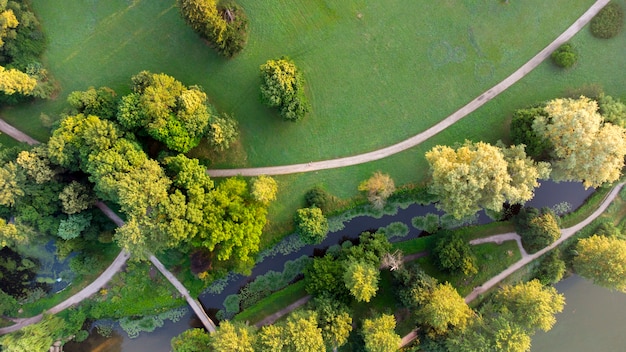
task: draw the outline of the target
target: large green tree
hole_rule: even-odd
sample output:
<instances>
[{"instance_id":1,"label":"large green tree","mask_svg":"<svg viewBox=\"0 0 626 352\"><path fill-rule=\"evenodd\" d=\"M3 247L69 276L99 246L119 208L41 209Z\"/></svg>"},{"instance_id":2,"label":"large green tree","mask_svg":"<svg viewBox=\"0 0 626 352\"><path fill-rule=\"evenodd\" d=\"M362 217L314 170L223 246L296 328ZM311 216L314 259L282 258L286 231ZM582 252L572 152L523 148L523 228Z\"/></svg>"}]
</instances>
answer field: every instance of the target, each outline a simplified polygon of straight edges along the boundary
<instances>
[{"instance_id":1,"label":"large green tree","mask_svg":"<svg viewBox=\"0 0 626 352\"><path fill-rule=\"evenodd\" d=\"M209 334L202 329L196 329L190 329L186 330L182 333L171 340L171 347L173 352L203 352L208 350L211 339Z\"/></svg>"},{"instance_id":2,"label":"large green tree","mask_svg":"<svg viewBox=\"0 0 626 352\"><path fill-rule=\"evenodd\" d=\"M550 208L543 208L540 210L532 208L524 208L514 217L513 221L515 225L516 232L521 235L523 247L530 253L534 253L553 243L560 238L561 234L559 223L559 219Z\"/></svg>"},{"instance_id":3,"label":"large green tree","mask_svg":"<svg viewBox=\"0 0 626 352\"><path fill-rule=\"evenodd\" d=\"M305 82L302 74L297 68L294 62L288 58L284 57L277 60L269 60L260 67L261 75L261 96L262 100L267 106L278 108L283 119L289 121L297 121L303 118L307 114L310 109L310 105L306 96L304 88Z\"/></svg>"},{"instance_id":4,"label":"large green tree","mask_svg":"<svg viewBox=\"0 0 626 352\"><path fill-rule=\"evenodd\" d=\"M452 233L447 233L439 236L441 236L437 241L432 251L433 258L440 269L453 273L468 275L476 274L478 271L476 263L476 258L468 242L461 237Z\"/></svg>"},{"instance_id":5,"label":"large green tree","mask_svg":"<svg viewBox=\"0 0 626 352\"><path fill-rule=\"evenodd\" d=\"M593 235L593 236L579 240L576 246L577 255L574 259L574 267L577 273L584 277L591 279L598 285L621 291L626 292L626 241L615 237Z\"/></svg>"},{"instance_id":6,"label":"large green tree","mask_svg":"<svg viewBox=\"0 0 626 352\"><path fill-rule=\"evenodd\" d=\"M318 326L316 313L311 311L291 313L284 326L284 333L286 350L297 352L322 352L326 350L323 338L322 331Z\"/></svg>"},{"instance_id":7,"label":"large green tree","mask_svg":"<svg viewBox=\"0 0 626 352\"><path fill-rule=\"evenodd\" d=\"M474 314L472 310L458 293L456 289L448 282L443 284L439 284L432 290L427 298L424 298L426 302L418 313L421 323L431 328L435 334L443 334L452 328L463 330L467 326Z\"/></svg>"},{"instance_id":8,"label":"large green tree","mask_svg":"<svg viewBox=\"0 0 626 352\"><path fill-rule=\"evenodd\" d=\"M439 197L438 207L458 219L474 214L482 208L497 211L501 210L504 202L515 203L523 203L531 199L534 195L533 191L539 184L537 180L547 178L550 169L546 163L536 163L526 156L523 146L514 146L508 149L481 142L473 143L467 140L465 144L455 149L445 146L438 145L426 153L426 158L429 163L432 180L429 187L430 191Z\"/></svg>"},{"instance_id":9,"label":"large green tree","mask_svg":"<svg viewBox=\"0 0 626 352\"><path fill-rule=\"evenodd\" d=\"M620 177L626 154L626 130L616 125L604 122L598 111L598 103L584 96L577 99L556 99L547 103L545 107L548 117L538 115L533 122L533 128L537 135L550 142L553 147L550 153L553 171L551 176L558 181L582 181L585 187L596 187L608 182L613 182Z\"/></svg>"},{"instance_id":10,"label":"large green tree","mask_svg":"<svg viewBox=\"0 0 626 352\"><path fill-rule=\"evenodd\" d=\"M314 207L310 208L298 209L294 217L295 227L296 225L296 231L304 242L310 244L314 244L321 243L325 238L329 230L329 226L328 221L319 208Z\"/></svg>"}]
</instances>

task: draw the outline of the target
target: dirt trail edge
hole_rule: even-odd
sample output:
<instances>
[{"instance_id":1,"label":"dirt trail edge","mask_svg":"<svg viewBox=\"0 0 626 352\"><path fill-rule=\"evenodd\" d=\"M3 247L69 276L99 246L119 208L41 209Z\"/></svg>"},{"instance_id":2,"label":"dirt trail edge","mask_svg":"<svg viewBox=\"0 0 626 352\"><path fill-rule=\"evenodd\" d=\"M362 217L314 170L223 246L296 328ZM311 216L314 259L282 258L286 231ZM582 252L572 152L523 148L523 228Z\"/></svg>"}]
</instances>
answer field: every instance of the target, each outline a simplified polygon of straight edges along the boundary
<instances>
[{"instance_id":1,"label":"dirt trail edge","mask_svg":"<svg viewBox=\"0 0 626 352\"><path fill-rule=\"evenodd\" d=\"M505 79L429 129L394 145L370 152L353 156L314 162L280 166L228 169L213 169L207 170L208 175L214 177L273 175L278 175L308 172L356 165L382 159L416 146L447 128L483 105L501 93L529 73L546 59L557 48L568 41L586 25L610 0L598 0L564 32L551 43L517 70Z\"/></svg>"}]
</instances>

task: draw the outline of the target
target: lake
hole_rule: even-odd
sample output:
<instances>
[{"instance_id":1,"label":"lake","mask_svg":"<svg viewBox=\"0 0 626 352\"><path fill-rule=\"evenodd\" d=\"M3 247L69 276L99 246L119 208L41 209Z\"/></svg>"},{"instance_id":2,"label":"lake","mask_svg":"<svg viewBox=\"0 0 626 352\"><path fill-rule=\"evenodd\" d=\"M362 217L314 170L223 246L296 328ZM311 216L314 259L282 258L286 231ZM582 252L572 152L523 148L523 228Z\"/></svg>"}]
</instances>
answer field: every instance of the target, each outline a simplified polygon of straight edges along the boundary
<instances>
[{"instance_id":1,"label":"lake","mask_svg":"<svg viewBox=\"0 0 626 352\"><path fill-rule=\"evenodd\" d=\"M563 352L596 351L609 352L626 351L626 335L623 330L626 325L626 294L610 290L594 285L589 281L578 276L572 276L558 283L555 287L566 296L566 305L563 312L557 315L557 322L551 331L546 333L540 332L533 337L531 352Z\"/></svg>"}]
</instances>

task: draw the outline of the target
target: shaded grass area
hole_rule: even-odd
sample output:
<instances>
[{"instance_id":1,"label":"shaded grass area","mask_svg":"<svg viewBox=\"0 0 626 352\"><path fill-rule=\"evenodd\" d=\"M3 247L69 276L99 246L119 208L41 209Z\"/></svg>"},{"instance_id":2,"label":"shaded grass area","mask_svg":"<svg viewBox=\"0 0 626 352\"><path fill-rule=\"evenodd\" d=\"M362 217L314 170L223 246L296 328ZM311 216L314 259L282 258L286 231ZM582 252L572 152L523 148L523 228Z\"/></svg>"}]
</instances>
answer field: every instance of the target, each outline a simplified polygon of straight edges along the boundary
<instances>
[{"instance_id":1,"label":"shaded grass area","mask_svg":"<svg viewBox=\"0 0 626 352\"><path fill-rule=\"evenodd\" d=\"M232 320L235 321L247 322L251 325L256 323L268 316L277 312L298 300L299 299L305 297L307 293L304 288L304 280L299 281L290 285L283 289L272 294L236 315Z\"/></svg>"}]
</instances>

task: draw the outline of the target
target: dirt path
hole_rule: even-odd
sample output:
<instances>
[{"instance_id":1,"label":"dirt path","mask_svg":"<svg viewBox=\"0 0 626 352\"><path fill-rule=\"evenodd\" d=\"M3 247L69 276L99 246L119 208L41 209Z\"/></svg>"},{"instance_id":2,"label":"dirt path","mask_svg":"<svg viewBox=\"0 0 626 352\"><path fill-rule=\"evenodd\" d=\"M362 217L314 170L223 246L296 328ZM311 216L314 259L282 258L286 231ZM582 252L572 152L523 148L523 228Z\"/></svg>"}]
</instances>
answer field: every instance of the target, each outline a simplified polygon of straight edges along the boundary
<instances>
[{"instance_id":1,"label":"dirt path","mask_svg":"<svg viewBox=\"0 0 626 352\"><path fill-rule=\"evenodd\" d=\"M328 160L290 165L252 168L224 169L217 169L207 170L208 174L213 177L272 175L290 174L345 167L369 162L385 158L416 146L437 134L477 109L501 93L529 73L546 59L557 48L569 40L585 26L597 12L611 0L598 0L566 30L551 43L521 67L505 79L429 129L399 143L375 151L353 156Z\"/></svg>"},{"instance_id":2,"label":"dirt path","mask_svg":"<svg viewBox=\"0 0 626 352\"><path fill-rule=\"evenodd\" d=\"M36 140L15 128L2 119L0 119L0 131L17 140L31 145L39 144L40 142Z\"/></svg>"},{"instance_id":3,"label":"dirt path","mask_svg":"<svg viewBox=\"0 0 626 352\"><path fill-rule=\"evenodd\" d=\"M521 254L523 259L529 255L524 248L521 242L521 236L516 233L512 232L510 233L501 234L488 237L471 240L469 243L472 245L476 245L486 243L491 243L502 244L503 242L512 240L516 241Z\"/></svg>"}]
</instances>

